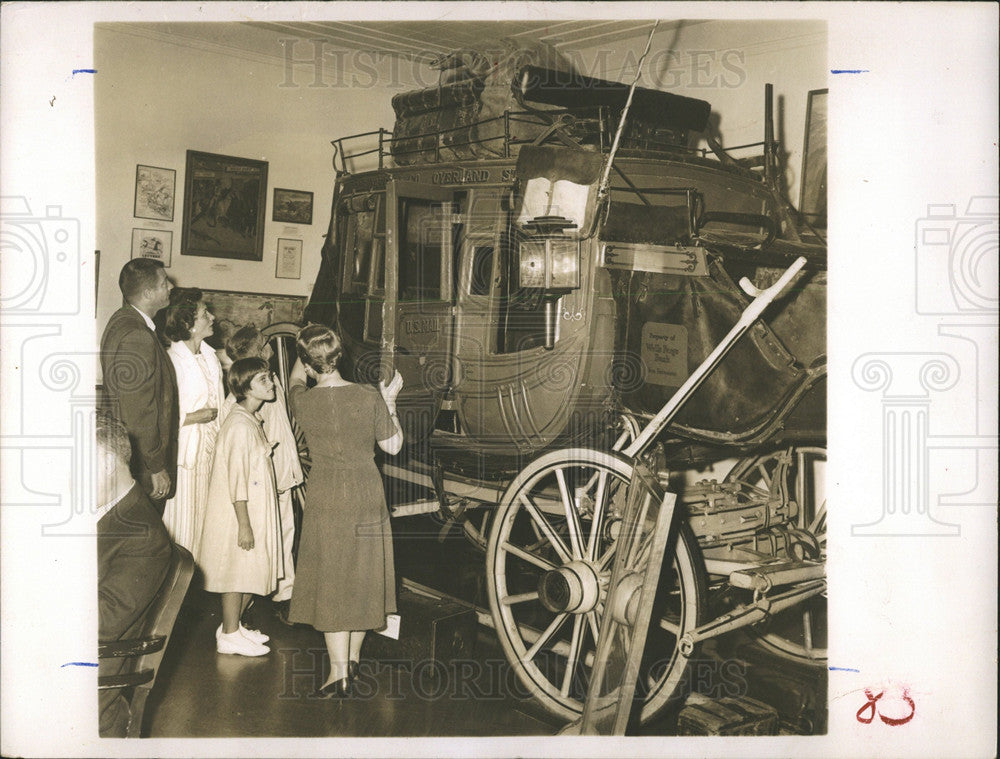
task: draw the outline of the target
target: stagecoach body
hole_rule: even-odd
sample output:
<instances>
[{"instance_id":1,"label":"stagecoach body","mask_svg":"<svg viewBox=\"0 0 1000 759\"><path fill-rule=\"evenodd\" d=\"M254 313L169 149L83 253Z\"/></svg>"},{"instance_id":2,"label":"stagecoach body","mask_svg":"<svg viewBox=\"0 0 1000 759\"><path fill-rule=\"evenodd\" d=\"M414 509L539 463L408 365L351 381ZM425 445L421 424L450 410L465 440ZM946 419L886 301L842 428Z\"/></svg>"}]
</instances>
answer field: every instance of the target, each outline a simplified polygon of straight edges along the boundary
<instances>
[{"instance_id":1,"label":"stagecoach body","mask_svg":"<svg viewBox=\"0 0 1000 759\"><path fill-rule=\"evenodd\" d=\"M745 625L798 603L814 603L823 591L824 516L816 467L825 463L825 247L817 236L803 240L772 178L773 144L764 144L762 167L687 147L707 123L708 103L641 89L622 129L606 187L601 184L626 97L621 85L561 75L519 62L498 85L497 72L477 76L467 60L446 64L441 86L395 98L396 127L334 142L339 162L330 226L306 320L332 325L344 342L343 373L357 382L375 382L397 369L405 381L397 405L407 442L404 452L385 464L386 475L424 488L445 514L494 513L469 531L486 545L493 615L508 658L547 708L567 718L581 712L582 695L574 674L589 634L594 644L615 532L634 462L641 461L679 495L680 528L671 552L678 597L659 625L668 650L645 684L649 716L676 695L684 663L699 639L710 636L703 606L707 583L721 579L746 596L720 627ZM763 290L800 256L807 262L795 281L749 328L642 451L627 448L732 329L751 298L736 283L744 277ZM805 618L792 609L790 631L764 634L793 657L821 658L817 613ZM677 481L676 472L742 456L724 481ZM573 610L560 600L577 582L592 598ZM759 602L780 586L786 600L769 611ZM347 171L360 153L378 165L369 171ZM542 662L539 651L561 651L561 663ZM536 571L530 578L513 566L522 560ZM358 139L373 147L352 150Z\"/></svg>"}]
</instances>

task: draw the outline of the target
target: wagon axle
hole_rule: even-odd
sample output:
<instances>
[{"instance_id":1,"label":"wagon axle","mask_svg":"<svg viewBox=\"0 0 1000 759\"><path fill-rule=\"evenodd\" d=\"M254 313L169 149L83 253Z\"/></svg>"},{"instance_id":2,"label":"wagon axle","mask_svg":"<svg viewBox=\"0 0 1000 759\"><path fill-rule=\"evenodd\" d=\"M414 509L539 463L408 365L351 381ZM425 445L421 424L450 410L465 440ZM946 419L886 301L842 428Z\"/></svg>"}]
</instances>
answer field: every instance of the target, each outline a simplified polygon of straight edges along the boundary
<instances>
[{"instance_id":1,"label":"wagon axle","mask_svg":"<svg viewBox=\"0 0 1000 759\"><path fill-rule=\"evenodd\" d=\"M583 614L596 609L601 593L601 587L607 583L606 578L602 581L593 565L585 561L572 561L556 569L545 572L541 577L538 584L539 601L550 611Z\"/></svg>"}]
</instances>

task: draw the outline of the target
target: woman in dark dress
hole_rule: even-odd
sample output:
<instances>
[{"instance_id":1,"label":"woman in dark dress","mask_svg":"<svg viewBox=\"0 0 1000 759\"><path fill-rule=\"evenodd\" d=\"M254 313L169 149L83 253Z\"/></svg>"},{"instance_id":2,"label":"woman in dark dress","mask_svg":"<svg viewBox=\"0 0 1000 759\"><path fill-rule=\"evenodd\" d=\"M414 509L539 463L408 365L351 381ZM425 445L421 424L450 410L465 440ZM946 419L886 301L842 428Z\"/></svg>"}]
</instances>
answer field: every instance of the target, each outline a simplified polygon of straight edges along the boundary
<instances>
[{"instance_id":1,"label":"woman in dark dress","mask_svg":"<svg viewBox=\"0 0 1000 759\"><path fill-rule=\"evenodd\" d=\"M331 675L315 696L344 697L350 693L350 682L356 674L362 641L367 630L384 628L387 614L396 611L391 533L381 477L374 461L374 444L391 455L400 451L403 439L394 404L403 380L397 371L388 387L381 382L378 389L345 381L336 367L343 348L337 335L327 327L311 324L300 330L297 339L298 359L289 376L289 402L293 413L304 432L312 459L293 594L289 611L289 621L306 623L323 632L331 663ZM308 377L315 379L315 386L307 390Z\"/></svg>"}]
</instances>

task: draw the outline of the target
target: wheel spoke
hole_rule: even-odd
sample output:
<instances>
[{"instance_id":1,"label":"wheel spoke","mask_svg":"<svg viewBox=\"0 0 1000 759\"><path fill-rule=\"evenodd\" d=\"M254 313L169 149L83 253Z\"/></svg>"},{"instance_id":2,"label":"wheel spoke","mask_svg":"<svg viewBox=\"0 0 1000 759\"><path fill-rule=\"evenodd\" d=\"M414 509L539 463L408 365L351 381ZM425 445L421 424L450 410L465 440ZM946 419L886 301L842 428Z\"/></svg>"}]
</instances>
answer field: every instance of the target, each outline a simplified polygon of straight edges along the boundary
<instances>
[{"instance_id":1,"label":"wheel spoke","mask_svg":"<svg viewBox=\"0 0 1000 759\"><path fill-rule=\"evenodd\" d=\"M813 649L812 632L812 617L811 612L807 609L802 613L803 629L804 647L807 653L811 656Z\"/></svg>"},{"instance_id":2,"label":"wheel spoke","mask_svg":"<svg viewBox=\"0 0 1000 759\"><path fill-rule=\"evenodd\" d=\"M600 470L597 483L597 490L594 501L594 510L588 542L586 558L590 561L595 561L600 531L607 509L604 502L605 492L607 488L607 472Z\"/></svg>"},{"instance_id":3,"label":"wheel spoke","mask_svg":"<svg viewBox=\"0 0 1000 759\"><path fill-rule=\"evenodd\" d=\"M649 532L644 538L637 552L634 564L632 566L639 568L644 567L648 561L652 540L654 536L654 532Z\"/></svg>"},{"instance_id":4,"label":"wheel spoke","mask_svg":"<svg viewBox=\"0 0 1000 759\"><path fill-rule=\"evenodd\" d=\"M794 496L799 508L798 527L805 529L807 521L811 519L808 507L814 504L807 503L806 492L806 458L804 452L798 451L796 457L796 465L794 491Z\"/></svg>"},{"instance_id":5,"label":"wheel spoke","mask_svg":"<svg viewBox=\"0 0 1000 759\"><path fill-rule=\"evenodd\" d=\"M537 591L527 592L527 593L508 595L501 598L500 603L508 606L519 603L535 600L539 599L539 594Z\"/></svg>"},{"instance_id":6,"label":"wheel spoke","mask_svg":"<svg viewBox=\"0 0 1000 759\"><path fill-rule=\"evenodd\" d=\"M807 528L809 532L818 537L817 533L821 532L825 533L826 501L824 500L811 523Z\"/></svg>"},{"instance_id":7,"label":"wheel spoke","mask_svg":"<svg viewBox=\"0 0 1000 759\"><path fill-rule=\"evenodd\" d=\"M574 499L570 498L563 469L556 469L556 477L566 516L573 559L584 559L582 540L582 530Z\"/></svg>"},{"instance_id":8,"label":"wheel spoke","mask_svg":"<svg viewBox=\"0 0 1000 759\"><path fill-rule=\"evenodd\" d=\"M681 629L679 623L665 617L661 617L659 621L659 627L675 636L675 638L679 638Z\"/></svg>"},{"instance_id":9,"label":"wheel spoke","mask_svg":"<svg viewBox=\"0 0 1000 759\"><path fill-rule=\"evenodd\" d=\"M597 569L599 573L606 571L609 564L610 564L614 557L616 550L617 543L612 543L605 551L597 562Z\"/></svg>"},{"instance_id":10,"label":"wheel spoke","mask_svg":"<svg viewBox=\"0 0 1000 759\"><path fill-rule=\"evenodd\" d=\"M559 629L568 617L570 616L568 612L562 612L555 617L546 629L538 638L521 660L525 663L530 662L542 647L544 647Z\"/></svg>"},{"instance_id":11,"label":"wheel spoke","mask_svg":"<svg viewBox=\"0 0 1000 759\"><path fill-rule=\"evenodd\" d=\"M597 612L593 610L586 613L586 617L596 646L599 636L599 626L597 620Z\"/></svg>"},{"instance_id":12,"label":"wheel spoke","mask_svg":"<svg viewBox=\"0 0 1000 759\"><path fill-rule=\"evenodd\" d=\"M572 635L569 653L560 691L561 695L565 697L569 694L569 689L572 681L572 677L577 665L578 660L583 637L583 617L577 614L574 618Z\"/></svg>"},{"instance_id":13,"label":"wheel spoke","mask_svg":"<svg viewBox=\"0 0 1000 759\"><path fill-rule=\"evenodd\" d=\"M546 571L557 569L555 564L545 559L506 541L500 546L505 550L514 555L528 562L533 564Z\"/></svg>"},{"instance_id":14,"label":"wheel spoke","mask_svg":"<svg viewBox=\"0 0 1000 759\"><path fill-rule=\"evenodd\" d=\"M570 553L562 540L554 531L542 514L526 495L522 493L519 497L521 503L537 524L557 553L562 561L567 563L571 561Z\"/></svg>"}]
</instances>

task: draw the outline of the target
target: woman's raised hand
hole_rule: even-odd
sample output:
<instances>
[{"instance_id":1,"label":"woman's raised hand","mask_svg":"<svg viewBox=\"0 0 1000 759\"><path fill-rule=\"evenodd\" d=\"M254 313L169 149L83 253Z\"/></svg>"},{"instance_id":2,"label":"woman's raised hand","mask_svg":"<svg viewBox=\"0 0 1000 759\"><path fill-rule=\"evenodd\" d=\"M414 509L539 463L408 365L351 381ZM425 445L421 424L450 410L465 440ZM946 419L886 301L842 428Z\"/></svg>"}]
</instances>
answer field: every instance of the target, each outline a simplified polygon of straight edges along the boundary
<instances>
[{"instance_id":1,"label":"woman's raised hand","mask_svg":"<svg viewBox=\"0 0 1000 759\"><path fill-rule=\"evenodd\" d=\"M210 423L217 418L218 410L213 407L204 407L185 415L183 425Z\"/></svg>"},{"instance_id":2,"label":"woman's raised hand","mask_svg":"<svg viewBox=\"0 0 1000 759\"><path fill-rule=\"evenodd\" d=\"M397 369L390 383L387 387L383 381L379 381L379 389L381 394L387 405L392 407L398 394L403 386L403 378Z\"/></svg>"}]
</instances>

